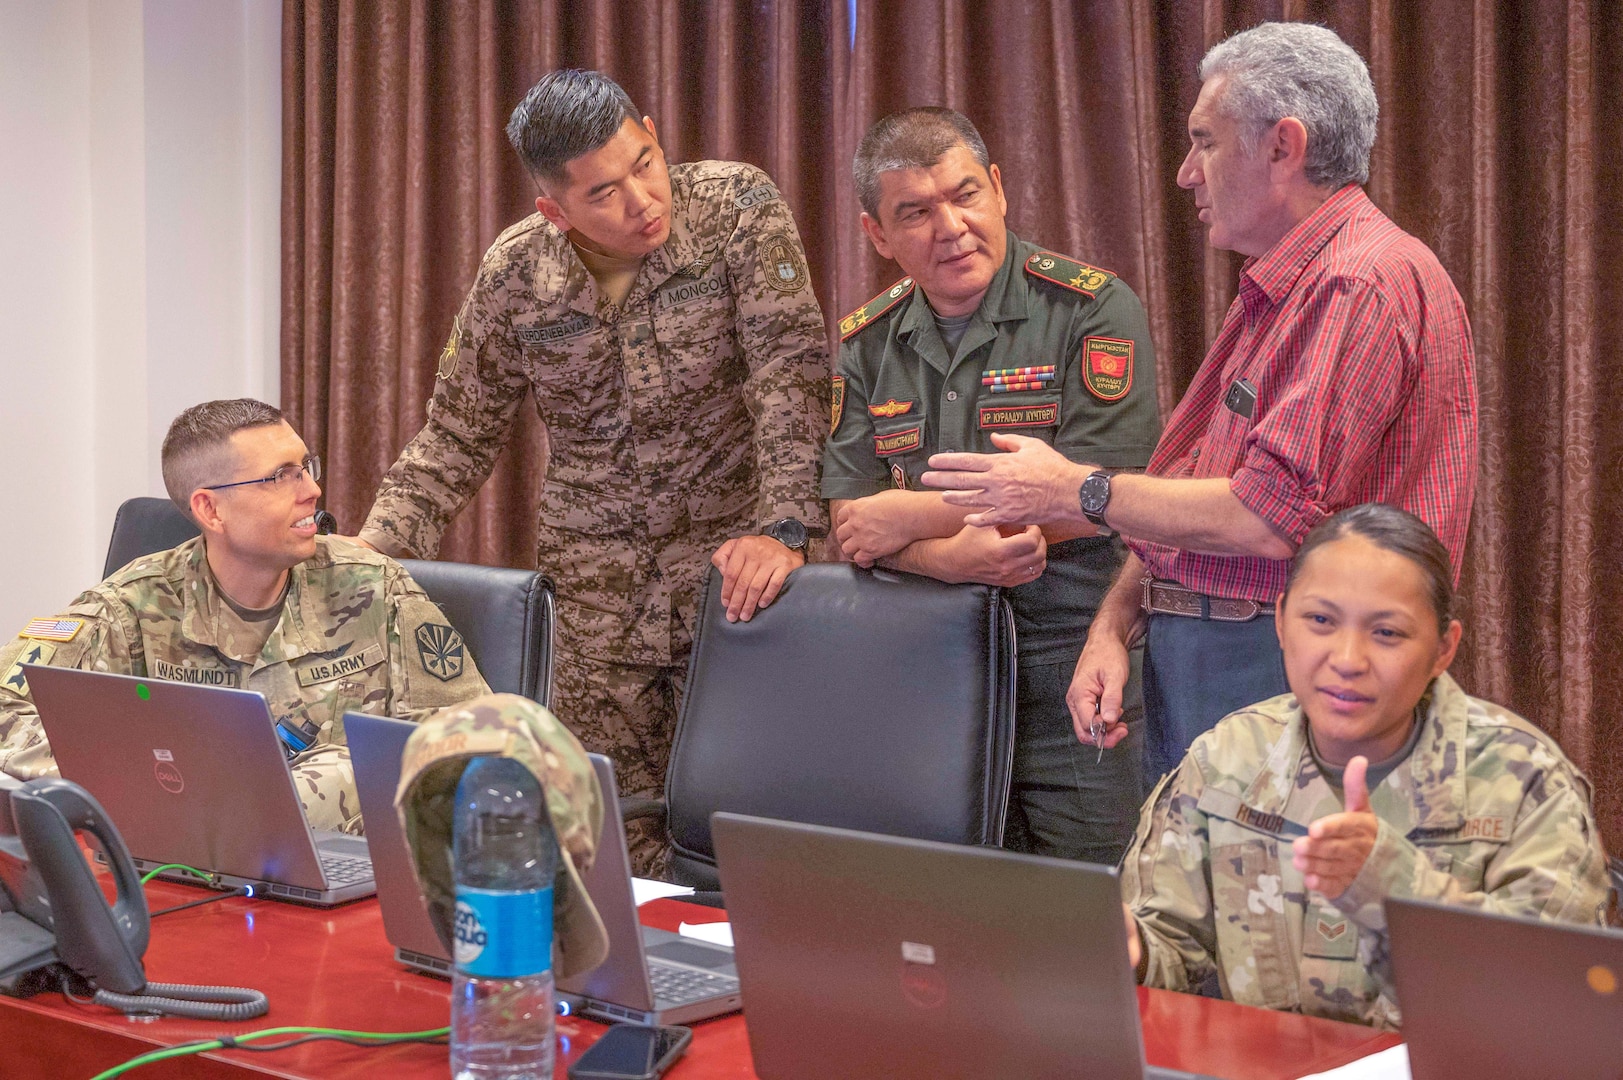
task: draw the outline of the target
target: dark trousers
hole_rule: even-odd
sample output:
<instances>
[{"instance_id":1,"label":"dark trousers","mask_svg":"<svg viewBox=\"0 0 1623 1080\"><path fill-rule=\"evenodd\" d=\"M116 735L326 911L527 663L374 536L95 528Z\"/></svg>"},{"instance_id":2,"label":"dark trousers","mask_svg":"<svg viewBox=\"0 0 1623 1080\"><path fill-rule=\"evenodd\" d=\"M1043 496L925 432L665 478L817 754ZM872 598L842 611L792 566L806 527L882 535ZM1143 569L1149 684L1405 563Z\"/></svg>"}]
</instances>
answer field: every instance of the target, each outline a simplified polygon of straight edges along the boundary
<instances>
[{"instance_id":1,"label":"dark trousers","mask_svg":"<svg viewBox=\"0 0 1623 1080\"><path fill-rule=\"evenodd\" d=\"M1162 775L1175 769L1194 740L1231 712L1289 691L1272 615L1264 615L1245 623L1224 622L1155 613L1149 617L1144 666L1146 737L1143 764L1146 787L1152 787Z\"/></svg>"},{"instance_id":2,"label":"dark trousers","mask_svg":"<svg viewBox=\"0 0 1623 1080\"><path fill-rule=\"evenodd\" d=\"M1133 673L1124 695L1124 718L1129 725L1129 738L1100 755L1098 748L1078 741L1064 698L1075 670L1075 658L1053 664L1021 665L1018 670L1015 749L1004 845L1011 850L1111 865L1118 864L1134 831L1143 797L1141 754L1144 722L1140 681L1140 650L1132 651Z\"/></svg>"}]
</instances>

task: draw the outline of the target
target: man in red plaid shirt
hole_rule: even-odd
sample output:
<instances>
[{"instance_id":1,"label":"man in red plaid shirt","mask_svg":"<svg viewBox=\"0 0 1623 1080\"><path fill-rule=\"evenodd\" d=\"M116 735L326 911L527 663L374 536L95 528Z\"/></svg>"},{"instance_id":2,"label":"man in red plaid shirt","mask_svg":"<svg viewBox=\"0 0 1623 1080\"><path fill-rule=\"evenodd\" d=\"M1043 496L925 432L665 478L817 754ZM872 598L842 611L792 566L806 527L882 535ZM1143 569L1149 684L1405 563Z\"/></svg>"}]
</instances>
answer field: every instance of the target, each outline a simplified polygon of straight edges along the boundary
<instances>
[{"instance_id":1,"label":"man in red plaid shirt","mask_svg":"<svg viewBox=\"0 0 1623 1080\"><path fill-rule=\"evenodd\" d=\"M1173 415L1144 474L1117 474L1069 461L1034 439L994 435L1004 454L937 454L923 483L946 489L950 503L991 508L965 519L970 525L1088 522L1122 532L1133 552L1092 624L1067 700L1079 738L1111 746L1127 735L1118 718L1130 647L1145 641L1146 771L1151 778L1175 768L1191 741L1229 712L1288 690L1271 616L1295 549L1314 523L1344 507L1375 501L1398 505L1425 520L1448 547L1457 577L1470 515L1479 448L1471 334L1462 300L1431 250L1391 222L1363 193L1379 110L1366 66L1356 53L1327 28L1270 22L1214 46L1201 63L1202 90L1188 120L1191 147L1177 178L1192 193L1212 246L1249 256L1222 330Z\"/></svg>"}]
</instances>

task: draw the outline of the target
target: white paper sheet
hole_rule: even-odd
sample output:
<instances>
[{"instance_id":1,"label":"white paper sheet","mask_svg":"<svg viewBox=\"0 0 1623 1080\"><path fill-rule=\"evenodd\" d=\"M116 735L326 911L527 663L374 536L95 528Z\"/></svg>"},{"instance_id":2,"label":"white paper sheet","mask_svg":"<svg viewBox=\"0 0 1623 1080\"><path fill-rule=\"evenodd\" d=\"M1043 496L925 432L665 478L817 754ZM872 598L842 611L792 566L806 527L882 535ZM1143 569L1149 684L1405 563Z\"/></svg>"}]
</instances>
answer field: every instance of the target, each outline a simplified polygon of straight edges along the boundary
<instances>
[{"instance_id":1,"label":"white paper sheet","mask_svg":"<svg viewBox=\"0 0 1623 1080\"><path fill-rule=\"evenodd\" d=\"M1411 1080L1407 1047L1400 1045L1370 1055L1333 1070L1304 1077L1300 1080Z\"/></svg>"},{"instance_id":2,"label":"white paper sheet","mask_svg":"<svg viewBox=\"0 0 1623 1080\"><path fill-rule=\"evenodd\" d=\"M715 944L733 947L733 938L730 922L723 922L699 924L680 923L678 932L682 936L689 937Z\"/></svg>"},{"instance_id":3,"label":"white paper sheet","mask_svg":"<svg viewBox=\"0 0 1623 1080\"><path fill-rule=\"evenodd\" d=\"M692 887L677 885L661 881L634 877L632 880L635 902L639 906L652 900L665 897L677 897L690 895L695 891Z\"/></svg>"}]
</instances>

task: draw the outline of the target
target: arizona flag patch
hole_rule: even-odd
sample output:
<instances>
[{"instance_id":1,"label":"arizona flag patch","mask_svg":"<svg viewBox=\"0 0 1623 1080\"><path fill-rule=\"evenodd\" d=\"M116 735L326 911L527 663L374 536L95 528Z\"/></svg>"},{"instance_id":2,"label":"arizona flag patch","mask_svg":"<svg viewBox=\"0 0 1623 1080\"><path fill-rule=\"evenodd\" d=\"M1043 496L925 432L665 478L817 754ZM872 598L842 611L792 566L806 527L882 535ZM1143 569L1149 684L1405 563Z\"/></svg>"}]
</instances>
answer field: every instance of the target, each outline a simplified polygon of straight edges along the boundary
<instances>
[{"instance_id":1,"label":"arizona flag patch","mask_svg":"<svg viewBox=\"0 0 1623 1080\"><path fill-rule=\"evenodd\" d=\"M1084 385L1100 401L1113 402L1122 399L1131 390L1133 371L1134 341L1102 337L1086 337L1083 344L1082 370Z\"/></svg>"}]
</instances>

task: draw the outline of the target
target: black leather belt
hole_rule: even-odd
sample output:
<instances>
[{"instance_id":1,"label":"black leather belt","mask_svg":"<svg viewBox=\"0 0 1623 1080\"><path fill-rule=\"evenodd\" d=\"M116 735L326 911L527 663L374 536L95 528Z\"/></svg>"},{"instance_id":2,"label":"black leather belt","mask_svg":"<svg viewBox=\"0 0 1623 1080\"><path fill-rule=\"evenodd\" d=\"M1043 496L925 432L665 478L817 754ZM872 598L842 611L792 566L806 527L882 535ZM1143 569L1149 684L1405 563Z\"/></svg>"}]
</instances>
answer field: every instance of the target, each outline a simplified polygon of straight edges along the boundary
<instances>
[{"instance_id":1,"label":"black leather belt","mask_svg":"<svg viewBox=\"0 0 1623 1080\"><path fill-rule=\"evenodd\" d=\"M1165 614L1223 622L1249 622L1263 615L1273 615L1275 608L1273 604L1244 599L1208 596L1172 583L1157 581L1146 575L1142 580L1141 609L1150 614Z\"/></svg>"}]
</instances>

